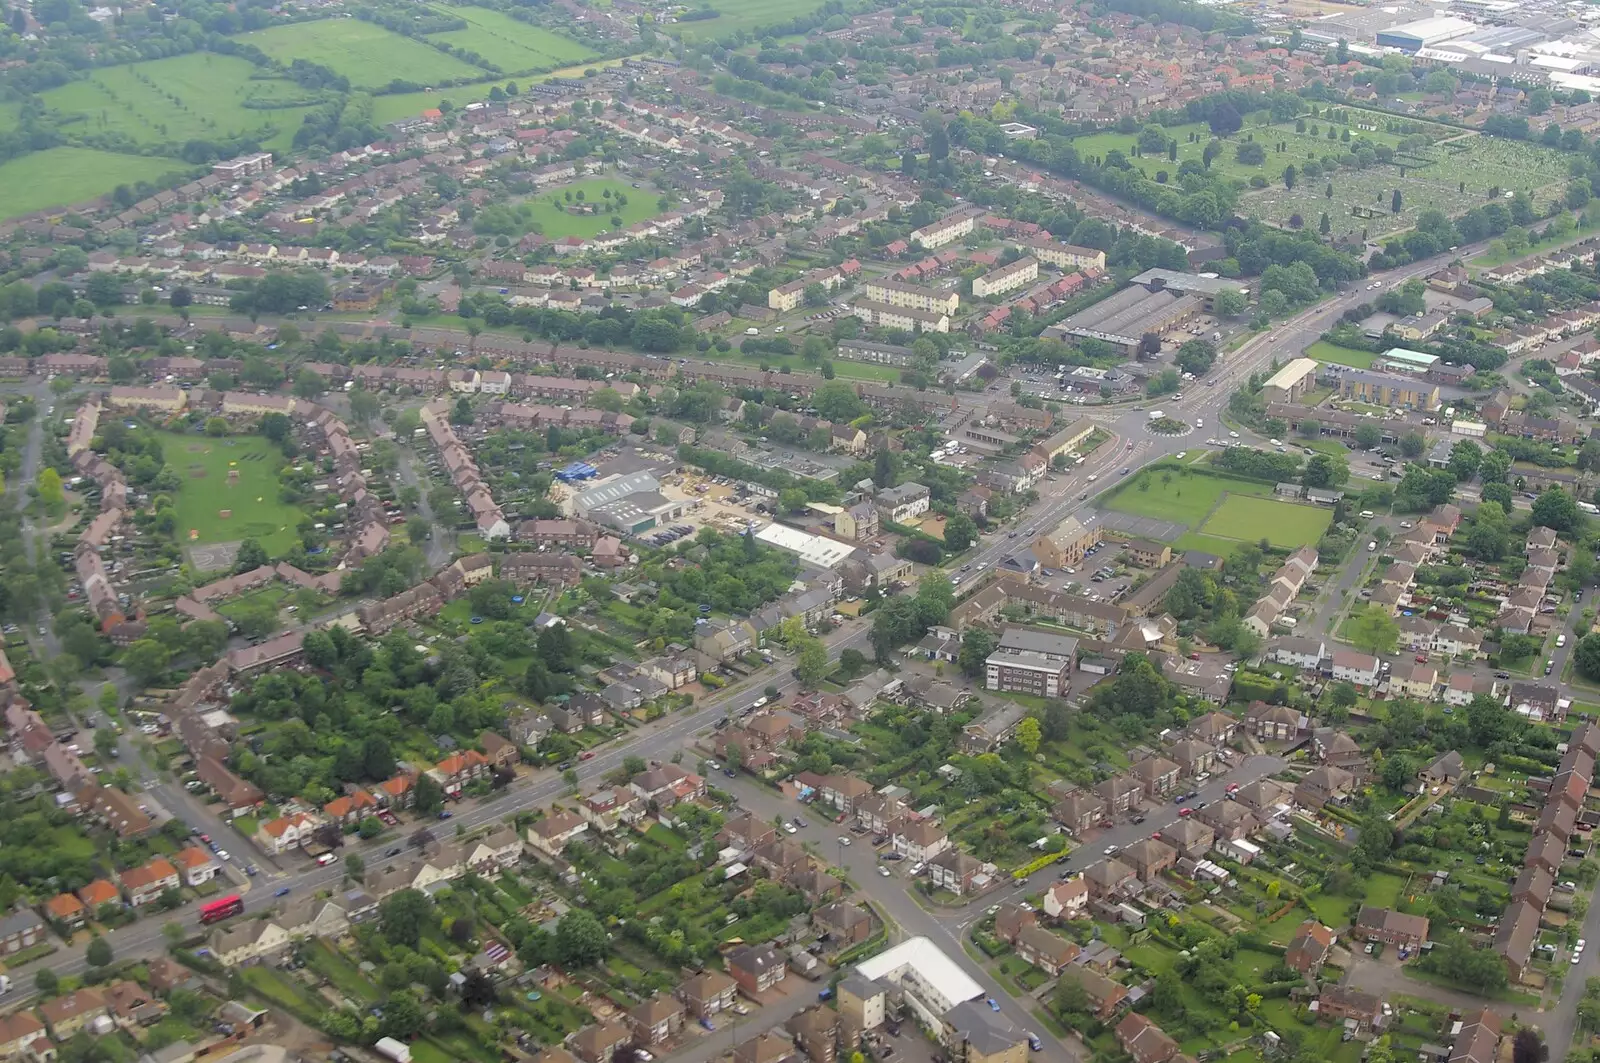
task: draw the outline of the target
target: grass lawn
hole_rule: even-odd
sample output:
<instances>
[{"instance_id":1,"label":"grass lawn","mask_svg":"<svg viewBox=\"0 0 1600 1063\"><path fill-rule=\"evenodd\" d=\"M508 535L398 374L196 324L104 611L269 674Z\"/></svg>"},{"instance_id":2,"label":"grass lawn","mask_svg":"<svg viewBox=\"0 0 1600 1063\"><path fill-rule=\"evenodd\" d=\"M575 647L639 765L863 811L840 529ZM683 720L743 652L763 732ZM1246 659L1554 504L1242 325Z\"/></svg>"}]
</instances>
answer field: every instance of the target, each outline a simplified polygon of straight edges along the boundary
<instances>
[{"instance_id":1,"label":"grass lawn","mask_svg":"<svg viewBox=\"0 0 1600 1063\"><path fill-rule=\"evenodd\" d=\"M286 151L310 106L246 107L244 103L291 103L315 99L289 79L258 78L258 68L241 58L202 51L155 61L92 69L85 78L42 93L44 104L65 116L64 132L87 134L120 133L142 144L176 143L190 139L217 139L251 134L270 150Z\"/></svg>"},{"instance_id":2,"label":"grass lawn","mask_svg":"<svg viewBox=\"0 0 1600 1063\"><path fill-rule=\"evenodd\" d=\"M165 460L184 479L175 501L180 542L210 543L236 541L250 536L258 539L271 555L284 552L294 543L301 511L279 501L277 471L283 460L281 452L262 436L243 436L217 439L199 435L160 433ZM239 472L237 483L229 484L230 472Z\"/></svg>"},{"instance_id":3,"label":"grass lawn","mask_svg":"<svg viewBox=\"0 0 1600 1063\"><path fill-rule=\"evenodd\" d=\"M867 380L894 384L899 382L902 370L892 366L833 359L832 364L836 378ZM788 369L795 375L816 376L817 368L808 364L798 355L781 356L769 354L743 356L742 361L734 364L758 367L763 364L774 370ZM804 343L804 334L798 334L793 337L796 343ZM736 331L742 331L742 327L736 327Z\"/></svg>"},{"instance_id":4,"label":"grass lawn","mask_svg":"<svg viewBox=\"0 0 1600 1063\"><path fill-rule=\"evenodd\" d=\"M1276 547L1292 547L1317 542L1332 521L1332 511L1326 508L1278 500L1230 495L1216 512L1203 526L1202 532L1218 537L1252 541L1265 535Z\"/></svg>"},{"instance_id":5,"label":"grass lawn","mask_svg":"<svg viewBox=\"0 0 1600 1063\"><path fill-rule=\"evenodd\" d=\"M157 180L167 175L188 170L188 164L173 159L122 154L75 147L57 147L18 157L0 165L0 219L14 217L41 209L78 203L110 193L120 184Z\"/></svg>"},{"instance_id":6,"label":"grass lawn","mask_svg":"<svg viewBox=\"0 0 1600 1063\"><path fill-rule=\"evenodd\" d=\"M526 202L532 209L533 220L539 224L543 235L550 239L559 239L567 236L590 237L612 228L611 217L620 216L624 227L657 215L657 196L645 190L632 188L627 183L612 179L598 178L579 181L557 188L544 191ZM586 202L600 205L594 214L571 214L567 208L578 205L576 197L581 191ZM606 201L604 194L608 189L615 196L620 194L626 197L627 203L619 209ZM565 198L569 191L574 199L570 202Z\"/></svg>"},{"instance_id":7,"label":"grass lawn","mask_svg":"<svg viewBox=\"0 0 1600 1063\"><path fill-rule=\"evenodd\" d=\"M254 46L286 64L297 58L321 64L348 78L353 85L370 88L381 87L398 78L424 84L450 80L472 80L484 77L486 72L420 42L401 36L373 23L345 17L285 25L238 35L237 40Z\"/></svg>"},{"instance_id":8,"label":"grass lawn","mask_svg":"<svg viewBox=\"0 0 1600 1063\"><path fill-rule=\"evenodd\" d=\"M1270 485L1224 479L1200 474L1186 475L1162 466L1140 472L1104 503L1104 507L1115 511L1187 524L1194 529L1225 498L1236 495L1270 496Z\"/></svg>"},{"instance_id":9,"label":"grass lawn","mask_svg":"<svg viewBox=\"0 0 1600 1063\"><path fill-rule=\"evenodd\" d=\"M1340 346L1320 339L1304 350L1303 355L1323 363L1336 364L1362 369L1369 369L1377 356L1373 353Z\"/></svg>"},{"instance_id":10,"label":"grass lawn","mask_svg":"<svg viewBox=\"0 0 1600 1063\"><path fill-rule=\"evenodd\" d=\"M440 4L436 9L445 15L462 18L469 24L467 29L430 34L429 40L442 41L474 53L509 75L550 69L584 61L597 55L585 45L487 8Z\"/></svg>"},{"instance_id":11,"label":"grass lawn","mask_svg":"<svg viewBox=\"0 0 1600 1063\"><path fill-rule=\"evenodd\" d=\"M707 40L719 38L738 31L788 21L798 16L808 14L821 6L821 0L798 0L792 3L781 0L708 0L695 6L717 10L719 14L717 18L676 23L666 27L666 31L683 39Z\"/></svg>"}]
</instances>

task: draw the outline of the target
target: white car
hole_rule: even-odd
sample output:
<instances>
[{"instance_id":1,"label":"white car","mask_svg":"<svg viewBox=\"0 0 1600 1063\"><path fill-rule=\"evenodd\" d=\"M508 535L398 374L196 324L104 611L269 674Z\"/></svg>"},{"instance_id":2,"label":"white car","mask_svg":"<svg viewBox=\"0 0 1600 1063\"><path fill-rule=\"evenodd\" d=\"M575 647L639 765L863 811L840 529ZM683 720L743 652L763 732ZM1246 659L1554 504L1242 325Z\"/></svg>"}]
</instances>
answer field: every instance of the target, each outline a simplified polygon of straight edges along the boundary
<instances>
[{"instance_id":1,"label":"white car","mask_svg":"<svg viewBox=\"0 0 1600 1063\"><path fill-rule=\"evenodd\" d=\"M849 846L851 843L851 839L847 836L839 836L837 840L841 846Z\"/></svg>"},{"instance_id":2,"label":"white car","mask_svg":"<svg viewBox=\"0 0 1600 1063\"><path fill-rule=\"evenodd\" d=\"M1413 526L1412 522L1406 521L1401 521L1398 526L1402 529L1411 529Z\"/></svg>"},{"instance_id":3,"label":"white car","mask_svg":"<svg viewBox=\"0 0 1600 1063\"><path fill-rule=\"evenodd\" d=\"M1230 431L1228 436L1232 439L1239 439L1240 437L1238 432L1234 431Z\"/></svg>"},{"instance_id":4,"label":"white car","mask_svg":"<svg viewBox=\"0 0 1600 1063\"><path fill-rule=\"evenodd\" d=\"M225 849L218 849L215 855L221 861L226 862L230 860L230 853Z\"/></svg>"},{"instance_id":5,"label":"white car","mask_svg":"<svg viewBox=\"0 0 1600 1063\"><path fill-rule=\"evenodd\" d=\"M1582 954L1578 952L1574 952L1569 961L1571 965L1576 965L1582 960Z\"/></svg>"},{"instance_id":6,"label":"white car","mask_svg":"<svg viewBox=\"0 0 1600 1063\"><path fill-rule=\"evenodd\" d=\"M891 877L890 869L885 865L879 865L878 870L880 876L886 878Z\"/></svg>"},{"instance_id":7,"label":"white car","mask_svg":"<svg viewBox=\"0 0 1600 1063\"><path fill-rule=\"evenodd\" d=\"M912 865L909 870L909 874L915 876L921 873L924 867L923 862L917 862Z\"/></svg>"},{"instance_id":8,"label":"white car","mask_svg":"<svg viewBox=\"0 0 1600 1063\"><path fill-rule=\"evenodd\" d=\"M785 832L792 835L797 833L797 828L791 823L786 822L782 825Z\"/></svg>"}]
</instances>

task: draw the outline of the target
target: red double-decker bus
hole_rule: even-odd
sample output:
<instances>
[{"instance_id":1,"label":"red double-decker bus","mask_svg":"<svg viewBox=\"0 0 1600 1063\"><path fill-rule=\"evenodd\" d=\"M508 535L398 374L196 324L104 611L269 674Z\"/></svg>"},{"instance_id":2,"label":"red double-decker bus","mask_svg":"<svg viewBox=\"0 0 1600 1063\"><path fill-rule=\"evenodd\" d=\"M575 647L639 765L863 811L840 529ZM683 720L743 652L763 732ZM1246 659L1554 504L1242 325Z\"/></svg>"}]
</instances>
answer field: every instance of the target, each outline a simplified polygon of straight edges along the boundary
<instances>
[{"instance_id":1,"label":"red double-decker bus","mask_svg":"<svg viewBox=\"0 0 1600 1063\"><path fill-rule=\"evenodd\" d=\"M244 906L242 899L239 895L234 894L203 905L200 910L200 920L202 924L208 924L232 917L243 912Z\"/></svg>"}]
</instances>

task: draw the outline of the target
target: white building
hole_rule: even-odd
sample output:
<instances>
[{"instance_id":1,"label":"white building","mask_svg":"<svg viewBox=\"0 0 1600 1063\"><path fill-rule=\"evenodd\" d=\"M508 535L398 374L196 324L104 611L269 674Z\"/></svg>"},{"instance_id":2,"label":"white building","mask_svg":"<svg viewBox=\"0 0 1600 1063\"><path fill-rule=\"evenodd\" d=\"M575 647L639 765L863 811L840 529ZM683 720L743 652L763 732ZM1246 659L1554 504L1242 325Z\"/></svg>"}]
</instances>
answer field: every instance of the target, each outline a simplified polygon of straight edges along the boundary
<instances>
[{"instance_id":1,"label":"white building","mask_svg":"<svg viewBox=\"0 0 1600 1063\"><path fill-rule=\"evenodd\" d=\"M943 1028L943 1016L958 1004L984 996L986 991L962 967L927 938L919 936L911 938L859 964L856 971L863 977L873 981L886 980L903 990L906 1001L927 1027L937 1030Z\"/></svg>"}]
</instances>

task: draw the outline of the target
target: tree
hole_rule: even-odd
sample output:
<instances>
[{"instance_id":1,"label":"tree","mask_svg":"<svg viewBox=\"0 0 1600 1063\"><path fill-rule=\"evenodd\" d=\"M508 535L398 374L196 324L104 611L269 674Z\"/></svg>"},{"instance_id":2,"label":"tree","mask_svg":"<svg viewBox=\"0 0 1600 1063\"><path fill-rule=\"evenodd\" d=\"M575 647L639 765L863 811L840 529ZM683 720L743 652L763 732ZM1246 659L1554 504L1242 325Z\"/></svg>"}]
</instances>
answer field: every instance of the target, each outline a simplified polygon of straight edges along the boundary
<instances>
[{"instance_id":1,"label":"tree","mask_svg":"<svg viewBox=\"0 0 1600 1063\"><path fill-rule=\"evenodd\" d=\"M973 627L968 629L964 635L957 659L958 666L967 676L978 677L985 674L987 658L993 653L998 643L997 635L985 628Z\"/></svg>"},{"instance_id":2,"label":"tree","mask_svg":"<svg viewBox=\"0 0 1600 1063\"><path fill-rule=\"evenodd\" d=\"M608 940L606 932L596 917L585 909L572 909L563 916L557 926L555 941L557 960L565 967L577 967L594 965L604 958L608 950Z\"/></svg>"},{"instance_id":3,"label":"tree","mask_svg":"<svg viewBox=\"0 0 1600 1063\"><path fill-rule=\"evenodd\" d=\"M1349 475L1348 463L1343 457L1322 453L1318 453L1307 462L1303 476L1304 485L1309 488L1334 489L1341 487L1348 481Z\"/></svg>"},{"instance_id":4,"label":"tree","mask_svg":"<svg viewBox=\"0 0 1600 1063\"><path fill-rule=\"evenodd\" d=\"M945 524L944 535L945 548L952 553L960 553L978 539L978 529L972 518L965 513L958 511L948 517Z\"/></svg>"},{"instance_id":5,"label":"tree","mask_svg":"<svg viewBox=\"0 0 1600 1063\"><path fill-rule=\"evenodd\" d=\"M1574 650L1574 662L1579 672L1587 678L1600 681L1600 634L1590 633L1579 640Z\"/></svg>"},{"instance_id":6,"label":"tree","mask_svg":"<svg viewBox=\"0 0 1600 1063\"><path fill-rule=\"evenodd\" d=\"M1376 606L1371 606L1352 615L1349 625L1349 637L1351 642L1359 648L1371 654L1385 654L1393 652L1398 639L1398 624L1386 611Z\"/></svg>"},{"instance_id":7,"label":"tree","mask_svg":"<svg viewBox=\"0 0 1600 1063\"><path fill-rule=\"evenodd\" d=\"M1243 293L1230 289L1217 292L1214 301L1215 311L1220 317L1236 317L1244 313L1247 308L1247 298Z\"/></svg>"},{"instance_id":8,"label":"tree","mask_svg":"<svg viewBox=\"0 0 1600 1063\"><path fill-rule=\"evenodd\" d=\"M383 1004L383 1017L378 1027L383 1035L403 1040L413 1038L424 1029L427 1023L426 1015L416 998L410 991L400 990L391 994Z\"/></svg>"},{"instance_id":9,"label":"tree","mask_svg":"<svg viewBox=\"0 0 1600 1063\"><path fill-rule=\"evenodd\" d=\"M1031 755L1037 752L1042 736L1041 725L1037 719L1031 716L1023 719L1018 726L1015 733L1015 739L1018 746L1026 753Z\"/></svg>"},{"instance_id":10,"label":"tree","mask_svg":"<svg viewBox=\"0 0 1600 1063\"><path fill-rule=\"evenodd\" d=\"M235 560L235 571L239 573L248 572L261 567L269 563L270 557L258 539L247 537L241 541Z\"/></svg>"},{"instance_id":11,"label":"tree","mask_svg":"<svg viewBox=\"0 0 1600 1063\"><path fill-rule=\"evenodd\" d=\"M59 978L55 971L47 967L42 967L35 974L35 988L41 996L53 996L59 989Z\"/></svg>"},{"instance_id":12,"label":"tree","mask_svg":"<svg viewBox=\"0 0 1600 1063\"><path fill-rule=\"evenodd\" d=\"M1482 460L1482 449L1470 439L1463 439L1455 444L1451 451L1448 467L1460 482L1465 482L1475 477Z\"/></svg>"},{"instance_id":13,"label":"tree","mask_svg":"<svg viewBox=\"0 0 1600 1063\"><path fill-rule=\"evenodd\" d=\"M1571 532L1577 529L1583 520L1575 499L1560 488L1552 487L1541 493L1532 506L1533 525L1549 527L1559 532Z\"/></svg>"},{"instance_id":14,"label":"tree","mask_svg":"<svg viewBox=\"0 0 1600 1063\"><path fill-rule=\"evenodd\" d=\"M435 814L443 807L444 794L441 786L427 774L423 773L417 776L415 788L414 807L423 814Z\"/></svg>"},{"instance_id":15,"label":"tree","mask_svg":"<svg viewBox=\"0 0 1600 1063\"><path fill-rule=\"evenodd\" d=\"M170 662L170 654L167 648L153 639L139 639L127 646L122 652L121 661L124 668L143 686L147 686L166 671Z\"/></svg>"},{"instance_id":16,"label":"tree","mask_svg":"<svg viewBox=\"0 0 1600 1063\"><path fill-rule=\"evenodd\" d=\"M1362 450L1372 450L1381 443L1382 437L1381 429L1374 425L1363 424L1357 428L1354 437L1357 444Z\"/></svg>"},{"instance_id":17,"label":"tree","mask_svg":"<svg viewBox=\"0 0 1600 1063\"><path fill-rule=\"evenodd\" d=\"M102 936L96 935L91 940L86 949L85 959L91 967L102 968L108 966L114 959L113 951L109 942Z\"/></svg>"},{"instance_id":18,"label":"tree","mask_svg":"<svg viewBox=\"0 0 1600 1063\"><path fill-rule=\"evenodd\" d=\"M826 645L819 639L812 637L802 639L797 655L795 670L803 688L815 690L825 678L829 669L829 659Z\"/></svg>"},{"instance_id":19,"label":"tree","mask_svg":"<svg viewBox=\"0 0 1600 1063\"><path fill-rule=\"evenodd\" d=\"M345 856L345 878L359 883L363 880L365 872L365 863L360 854L351 852Z\"/></svg>"},{"instance_id":20,"label":"tree","mask_svg":"<svg viewBox=\"0 0 1600 1063\"><path fill-rule=\"evenodd\" d=\"M1407 458L1413 459L1419 457L1426 447L1426 439L1420 432L1412 431L1400 437L1399 443L1402 454Z\"/></svg>"},{"instance_id":21,"label":"tree","mask_svg":"<svg viewBox=\"0 0 1600 1063\"><path fill-rule=\"evenodd\" d=\"M64 489L60 475L53 467L46 466L37 473L36 483L40 499L47 507L54 509L64 504Z\"/></svg>"},{"instance_id":22,"label":"tree","mask_svg":"<svg viewBox=\"0 0 1600 1063\"><path fill-rule=\"evenodd\" d=\"M1550 1053L1539 1031L1532 1027L1523 1027L1514 1035L1512 1049L1512 1063L1545 1063Z\"/></svg>"},{"instance_id":23,"label":"tree","mask_svg":"<svg viewBox=\"0 0 1600 1063\"><path fill-rule=\"evenodd\" d=\"M432 917L432 900L424 893L415 889L402 889L384 899L379 906L379 929L385 939L392 945L404 945L414 950L419 943L425 923Z\"/></svg>"},{"instance_id":24,"label":"tree","mask_svg":"<svg viewBox=\"0 0 1600 1063\"><path fill-rule=\"evenodd\" d=\"M1391 214L1397 214L1401 212L1403 200L1401 189L1395 188L1392 194L1391 201Z\"/></svg>"}]
</instances>

